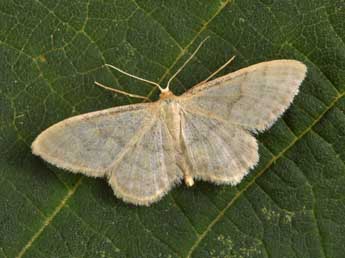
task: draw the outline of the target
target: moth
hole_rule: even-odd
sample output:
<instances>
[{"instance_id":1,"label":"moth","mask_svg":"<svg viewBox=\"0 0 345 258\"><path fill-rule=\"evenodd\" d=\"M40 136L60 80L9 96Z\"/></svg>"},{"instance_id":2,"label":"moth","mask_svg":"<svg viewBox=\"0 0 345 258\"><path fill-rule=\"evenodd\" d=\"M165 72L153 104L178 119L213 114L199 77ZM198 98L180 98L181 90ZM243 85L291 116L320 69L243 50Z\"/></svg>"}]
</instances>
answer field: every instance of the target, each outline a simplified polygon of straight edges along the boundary
<instances>
[{"instance_id":1,"label":"moth","mask_svg":"<svg viewBox=\"0 0 345 258\"><path fill-rule=\"evenodd\" d=\"M198 48L172 77L164 89L156 83L130 74L114 66L108 66L137 79L156 85L161 92L158 102L142 103L116 107L72 117L53 125L41 133L32 143L32 152L57 167L94 177L106 177L116 196L127 202L138 205L149 205L161 199L171 188L182 180L189 186L194 185L194 179L207 181L217 184L237 185L258 161L258 144L254 135L269 128L291 104L306 74L307 68L303 63L295 60L277 60L256 64L213 80L208 80L230 63L231 59L213 74L180 96L176 96L169 88L170 83L200 48L201 43ZM133 97L146 98L133 94L127 94ZM97 83L101 87L109 88L107 86Z\"/></svg>"}]
</instances>

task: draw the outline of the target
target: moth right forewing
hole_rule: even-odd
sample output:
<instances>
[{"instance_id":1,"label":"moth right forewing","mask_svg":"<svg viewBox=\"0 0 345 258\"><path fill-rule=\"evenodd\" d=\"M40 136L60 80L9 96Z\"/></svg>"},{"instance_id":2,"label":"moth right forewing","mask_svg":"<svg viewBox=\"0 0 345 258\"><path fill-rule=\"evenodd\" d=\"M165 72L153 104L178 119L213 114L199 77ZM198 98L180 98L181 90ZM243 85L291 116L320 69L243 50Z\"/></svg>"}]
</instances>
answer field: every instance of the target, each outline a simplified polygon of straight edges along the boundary
<instances>
[{"instance_id":1,"label":"moth right forewing","mask_svg":"<svg viewBox=\"0 0 345 258\"><path fill-rule=\"evenodd\" d=\"M181 96L180 101L185 108L201 109L205 113L212 113L231 123L241 125L247 129L255 131L262 131L271 125L290 105L294 97L298 92L299 87L306 74L306 66L300 62L293 60L274 60L274 61L259 63L229 74L198 86L194 87L189 91Z\"/></svg>"}]
</instances>

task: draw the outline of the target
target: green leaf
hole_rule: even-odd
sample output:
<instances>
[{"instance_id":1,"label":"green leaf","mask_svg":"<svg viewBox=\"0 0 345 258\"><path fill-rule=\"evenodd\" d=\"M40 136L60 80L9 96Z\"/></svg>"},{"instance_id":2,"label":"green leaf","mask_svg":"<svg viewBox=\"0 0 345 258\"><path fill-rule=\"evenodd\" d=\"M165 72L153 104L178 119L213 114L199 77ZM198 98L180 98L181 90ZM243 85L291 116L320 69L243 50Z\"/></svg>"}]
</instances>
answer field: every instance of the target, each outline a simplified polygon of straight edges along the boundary
<instances>
[{"instance_id":1,"label":"green leaf","mask_svg":"<svg viewBox=\"0 0 345 258\"><path fill-rule=\"evenodd\" d=\"M344 257L345 244L345 0L276 0L154 1L100 0L76 1L30 0L23 1L1 0L0 5L0 243L0 257L260 257ZM236 187L215 185L199 182L192 188L178 186L161 201L149 207L134 207L117 199L105 181L61 171L31 154L29 145L39 133L50 125L73 115L130 103L137 101L95 87L94 80L137 94L157 99L157 92L151 86L106 69L103 64L110 63L137 75L164 84L206 36L210 38L194 59L173 83L173 91L179 94L206 77L232 56L236 55L235 61L226 69L225 73L263 61L282 58L302 60L308 67L308 76L292 106L268 132L259 135L260 145L260 164Z\"/></svg>"}]
</instances>

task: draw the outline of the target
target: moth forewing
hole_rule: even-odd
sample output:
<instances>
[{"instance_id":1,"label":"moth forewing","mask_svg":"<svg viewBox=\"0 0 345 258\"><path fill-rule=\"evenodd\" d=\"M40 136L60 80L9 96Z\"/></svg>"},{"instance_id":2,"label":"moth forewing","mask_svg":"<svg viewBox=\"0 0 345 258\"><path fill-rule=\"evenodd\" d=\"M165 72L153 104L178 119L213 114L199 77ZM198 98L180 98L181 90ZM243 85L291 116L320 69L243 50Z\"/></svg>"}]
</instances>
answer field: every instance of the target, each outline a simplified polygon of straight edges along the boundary
<instances>
[{"instance_id":1,"label":"moth forewing","mask_svg":"<svg viewBox=\"0 0 345 258\"><path fill-rule=\"evenodd\" d=\"M295 60L274 60L253 65L221 77L193 88L181 96L181 101L186 108L197 109L226 121L231 124L238 125L252 131L263 131L271 126L282 113L288 108L299 91L299 87L306 75L307 67L302 63Z\"/></svg>"},{"instance_id":2,"label":"moth forewing","mask_svg":"<svg viewBox=\"0 0 345 258\"><path fill-rule=\"evenodd\" d=\"M146 111L146 107L151 104L135 104L131 105L117 107L89 113L75 116L64 120L51 126L38 135L32 144L32 152L52 164L60 168L66 169L72 172L81 173L91 176L104 176L106 169L116 156L120 152L126 147L126 142L132 137L132 133L140 128L144 117L151 114ZM120 128L126 128L126 130L117 130Z\"/></svg>"}]
</instances>

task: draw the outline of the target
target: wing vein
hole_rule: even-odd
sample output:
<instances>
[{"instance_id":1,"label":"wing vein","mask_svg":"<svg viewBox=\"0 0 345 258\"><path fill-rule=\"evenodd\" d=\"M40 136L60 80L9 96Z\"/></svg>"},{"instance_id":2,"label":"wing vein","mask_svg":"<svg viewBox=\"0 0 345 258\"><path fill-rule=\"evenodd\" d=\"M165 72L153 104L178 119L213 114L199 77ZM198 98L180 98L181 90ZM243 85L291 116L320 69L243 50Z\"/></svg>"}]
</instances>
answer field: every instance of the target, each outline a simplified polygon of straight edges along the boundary
<instances>
[{"instance_id":1,"label":"wing vein","mask_svg":"<svg viewBox=\"0 0 345 258\"><path fill-rule=\"evenodd\" d=\"M153 126L157 120L156 113L151 120L146 122L147 123L142 129L137 131L137 132L125 146L124 145L123 151L122 151L118 154L118 158L108 167L108 171L111 167L112 170L116 168L116 167L121 161L128 152L134 148L136 143L140 142L140 141L144 136Z\"/></svg>"}]
</instances>

